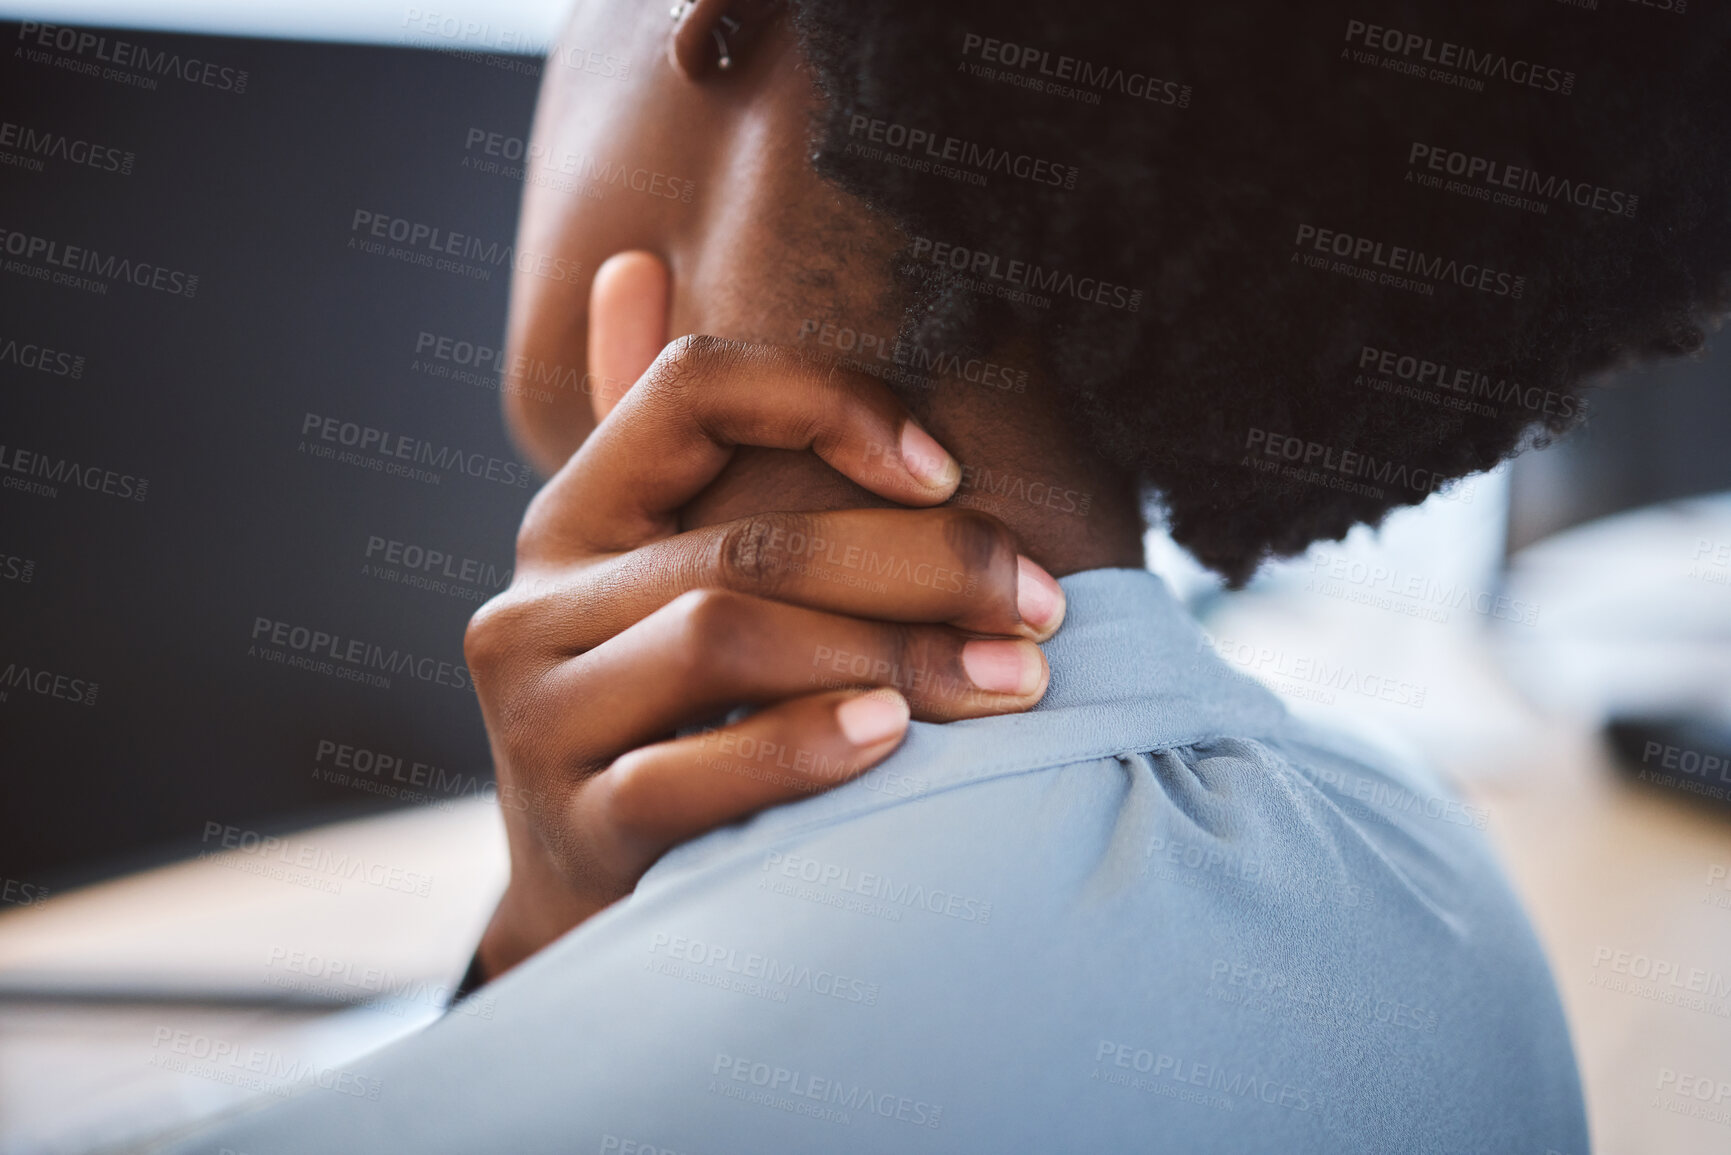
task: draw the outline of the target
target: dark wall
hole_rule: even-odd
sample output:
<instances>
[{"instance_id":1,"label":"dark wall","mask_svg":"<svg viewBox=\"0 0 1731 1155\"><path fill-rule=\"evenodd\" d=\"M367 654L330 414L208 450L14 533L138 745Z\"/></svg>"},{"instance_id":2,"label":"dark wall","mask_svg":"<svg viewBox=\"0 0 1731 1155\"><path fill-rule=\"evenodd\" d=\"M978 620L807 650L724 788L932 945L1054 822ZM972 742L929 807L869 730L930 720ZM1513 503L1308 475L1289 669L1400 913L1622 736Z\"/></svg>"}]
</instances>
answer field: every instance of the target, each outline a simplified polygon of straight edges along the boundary
<instances>
[{"instance_id":1,"label":"dark wall","mask_svg":"<svg viewBox=\"0 0 1731 1155\"><path fill-rule=\"evenodd\" d=\"M402 49L105 32L105 41L44 46L15 23L0 30L0 576L0 877L51 886L198 848L211 821L259 831L404 803L404 791L442 800L483 789L490 773L478 709L461 660L466 617L508 578L515 527L534 484L504 435L493 366L457 380L426 335L495 348L501 343L520 181L473 167L472 129L526 137L540 68L536 62ZM371 220L389 216L441 231L369 253ZM455 245L464 269L427 268L400 256ZM344 744L385 756L337 767ZM351 461L343 440L380 435Z\"/></svg>"}]
</instances>

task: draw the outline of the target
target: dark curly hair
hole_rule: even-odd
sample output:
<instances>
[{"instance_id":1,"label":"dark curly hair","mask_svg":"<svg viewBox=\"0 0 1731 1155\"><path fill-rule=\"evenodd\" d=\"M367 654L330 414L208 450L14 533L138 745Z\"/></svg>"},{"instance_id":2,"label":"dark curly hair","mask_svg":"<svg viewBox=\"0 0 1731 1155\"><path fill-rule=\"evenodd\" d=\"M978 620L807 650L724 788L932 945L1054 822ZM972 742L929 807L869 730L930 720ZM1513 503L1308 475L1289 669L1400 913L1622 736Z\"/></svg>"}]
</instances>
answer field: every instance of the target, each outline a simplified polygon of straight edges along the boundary
<instances>
[{"instance_id":1,"label":"dark curly hair","mask_svg":"<svg viewBox=\"0 0 1731 1155\"><path fill-rule=\"evenodd\" d=\"M791 0L794 24L827 102L813 133L816 170L898 225L911 240L897 264L910 341L978 353L1021 343L1067 392L1077 434L1142 483L1180 545L1239 585L1267 558L1294 554L1571 427L1586 408L1580 392L1593 377L1635 359L1694 351L1726 307L1731 235L1731 16L1721 6L1500 0L1472 3L1088 3L1079 7L1008 0Z\"/></svg>"}]
</instances>

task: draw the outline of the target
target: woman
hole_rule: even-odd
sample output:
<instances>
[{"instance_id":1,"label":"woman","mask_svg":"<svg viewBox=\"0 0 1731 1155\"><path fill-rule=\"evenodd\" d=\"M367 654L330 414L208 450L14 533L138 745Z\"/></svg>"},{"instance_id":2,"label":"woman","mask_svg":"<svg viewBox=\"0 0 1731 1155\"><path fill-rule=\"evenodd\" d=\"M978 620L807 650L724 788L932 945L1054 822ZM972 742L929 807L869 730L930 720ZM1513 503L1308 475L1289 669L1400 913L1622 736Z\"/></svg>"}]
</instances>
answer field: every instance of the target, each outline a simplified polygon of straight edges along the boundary
<instances>
[{"instance_id":1,"label":"woman","mask_svg":"<svg viewBox=\"0 0 1731 1155\"><path fill-rule=\"evenodd\" d=\"M491 1022L458 1015L366 1062L378 1102L312 1094L207 1140L233 1149L650 1150L1587 1150L1569 1034L1545 962L1478 829L1483 821L1423 771L1310 729L1216 659L1140 557L1143 500L1158 504L1178 541L1233 582L1572 424L1586 377L1633 357L1690 350L1725 306L1729 41L1724 16L1501 5L1344 8L1248 3L1131 11L994 3L687 3L674 9L597 0L578 7L544 84L532 151L540 170L591 181L600 197L530 174L518 248L599 269L587 295L518 263L509 333L517 366L588 364L586 393L509 399L512 429L551 479L524 519L515 586L475 617L467 642L501 781L549 803L506 813L513 875L472 972L496 1002Z\"/></svg>"}]
</instances>

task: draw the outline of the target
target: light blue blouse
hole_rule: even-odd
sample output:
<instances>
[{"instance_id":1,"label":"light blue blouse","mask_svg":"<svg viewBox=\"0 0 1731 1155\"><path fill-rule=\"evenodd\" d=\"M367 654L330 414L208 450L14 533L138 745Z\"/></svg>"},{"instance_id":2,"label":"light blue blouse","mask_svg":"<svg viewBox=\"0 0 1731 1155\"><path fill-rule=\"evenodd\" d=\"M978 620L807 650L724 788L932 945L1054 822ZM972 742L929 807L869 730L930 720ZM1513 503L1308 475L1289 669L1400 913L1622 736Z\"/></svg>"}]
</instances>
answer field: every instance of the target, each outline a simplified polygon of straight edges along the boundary
<instances>
[{"instance_id":1,"label":"light blue blouse","mask_svg":"<svg viewBox=\"0 0 1731 1155\"><path fill-rule=\"evenodd\" d=\"M229 1120L182 1149L274 1155L591 1152L648 1155L789 1152L1587 1152L1586 1122L1567 1027L1544 958L1481 833L1484 817L1424 772L1297 722L1271 694L1221 661L1155 575L1102 569L1066 577L1068 622L1047 647L1053 682L1032 713L944 725L914 724L902 749L860 780L683 845L651 869L634 894L483 991L491 1016L456 1013L288 1101Z\"/></svg>"}]
</instances>

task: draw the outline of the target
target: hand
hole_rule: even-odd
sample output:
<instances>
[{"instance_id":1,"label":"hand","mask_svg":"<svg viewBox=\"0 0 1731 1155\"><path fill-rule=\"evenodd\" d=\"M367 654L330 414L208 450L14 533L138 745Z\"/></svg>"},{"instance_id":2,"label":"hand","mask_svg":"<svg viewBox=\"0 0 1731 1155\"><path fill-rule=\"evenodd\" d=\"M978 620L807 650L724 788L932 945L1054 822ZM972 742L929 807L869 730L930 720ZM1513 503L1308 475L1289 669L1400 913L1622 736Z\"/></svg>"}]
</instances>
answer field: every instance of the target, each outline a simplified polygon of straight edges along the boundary
<instances>
[{"instance_id":1,"label":"hand","mask_svg":"<svg viewBox=\"0 0 1731 1155\"><path fill-rule=\"evenodd\" d=\"M641 313L663 308L653 286L661 264L646 254L624 254L598 273L591 308L591 380L635 381L622 397L597 389L598 429L532 501L520 530L514 583L473 617L464 642L490 738L510 845L513 876L480 948L484 970L495 976L625 894L667 848L709 829L854 778L898 746L910 716L940 720L1028 709L1044 694L1049 674L1038 646L1062 621L1063 593L1049 575L1023 556L1003 524L970 509L881 509L766 515L678 533L677 511L719 474L737 445L811 451L865 489L904 505L932 507L953 495L961 470L879 381L807 361L785 350L690 336L669 344L640 375L650 329ZM761 708L732 726L678 739L672 734L743 703Z\"/></svg>"}]
</instances>

